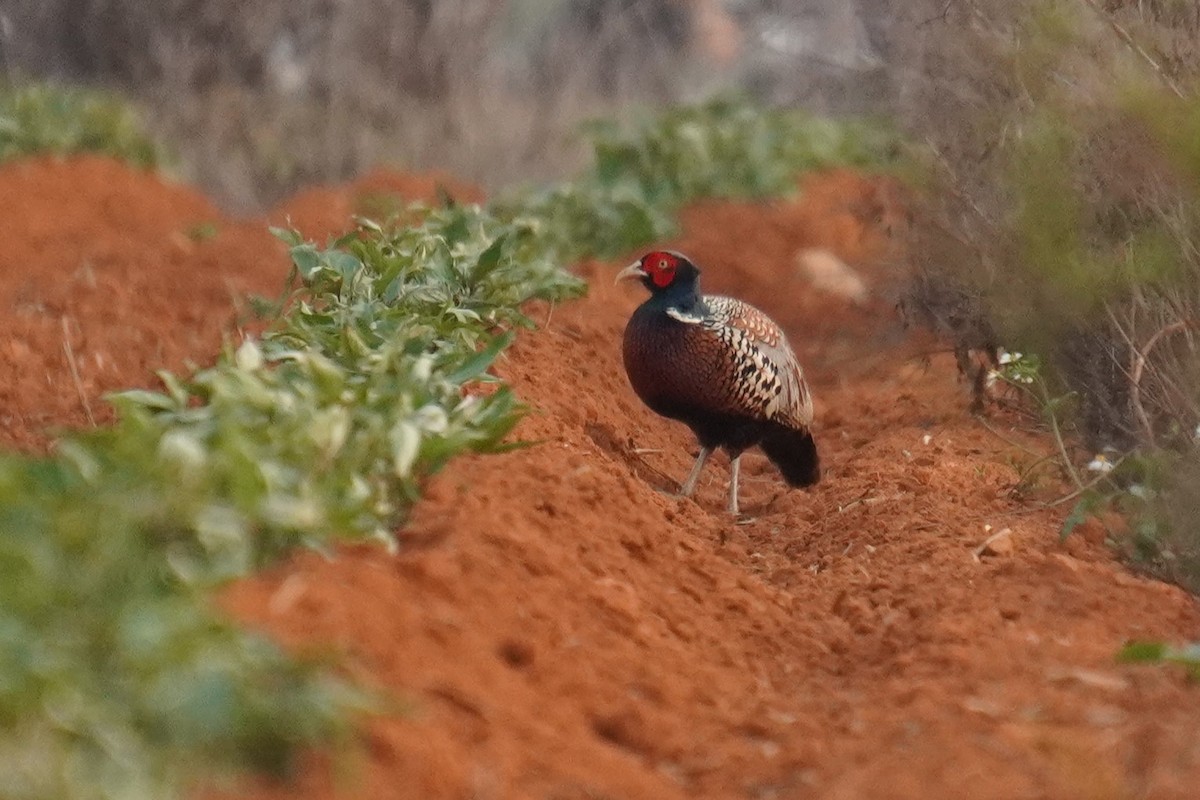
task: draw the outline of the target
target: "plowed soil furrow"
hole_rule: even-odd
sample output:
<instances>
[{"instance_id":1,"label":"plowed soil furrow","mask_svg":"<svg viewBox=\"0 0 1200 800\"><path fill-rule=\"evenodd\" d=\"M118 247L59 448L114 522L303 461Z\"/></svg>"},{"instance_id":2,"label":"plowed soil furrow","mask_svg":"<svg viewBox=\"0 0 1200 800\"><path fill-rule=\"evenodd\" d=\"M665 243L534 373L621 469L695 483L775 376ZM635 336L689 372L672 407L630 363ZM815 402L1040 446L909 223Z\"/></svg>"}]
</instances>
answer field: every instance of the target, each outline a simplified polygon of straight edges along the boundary
<instances>
[{"instance_id":1,"label":"plowed soil furrow","mask_svg":"<svg viewBox=\"0 0 1200 800\"><path fill-rule=\"evenodd\" d=\"M786 328L813 381L826 476L812 492L787 492L761 455L745 458L743 508L754 519L737 525L723 513L727 462L715 458L694 501L669 496L696 449L688 431L645 410L629 390L620 365L620 332L641 293L611 284L617 264L581 265L592 289L586 301L529 310L543 327L522 336L497 369L534 409L517 432L537 445L504 455L458 459L432 483L393 556L376 547L343 547L332 560L306 552L230 588L220 600L230 613L298 650L333 650L349 674L396 697L398 708L363 721L361 744L339 764L313 753L295 786L248 785L228 797L465 798L1186 798L1200 785L1200 693L1170 669L1117 666L1112 655L1129 638L1195 639L1200 633L1195 600L1173 587L1134 575L1114 560L1095 525L1060 544L1057 530L1067 505L1047 508L1011 497L1020 466L1049 445L995 411L988 430L968 415L951 359L904 333L888 299L894 253L884 232L894 218L880 184L837 173L811 182L801 201L775 204L710 203L689 210L678 246L698 260L708 290L737 294L763 307ZM284 260L258 223L222 223L219 235L174 256L161 235L213 212L193 197L171 219L121 232L97 199L122 180L123 208L161 207L178 189L87 163L24 168L76 171L67 183L81 199L69 208L27 200L31 221L8 219L5 232L26 251L24 283L0 282L0 315L21 325L0 350L17 371L0 401L6 446L44 447L40 422L82 425L77 395L63 361L57 315L69 314L86 334L74 350L85 363L103 341L120 370L83 375L93 405L107 382L146 383L148 367L211 358L232 308L228 294L202 288L231 275L267 293L283 278ZM860 303L815 288L796 263L798 250L825 246L862 269L873 295ZM103 262L135 296L86 302L63 287L100 234L115 243ZM311 195L304 231L322 236L342 224L345 213ZM974 554L985 537L1008 528L994 553ZM29 310L28 292L58 293ZM23 179L11 166L0 172L0 184ZM64 256L46 257L60 240L73 243ZM46 178L21 185L33 195Z\"/></svg>"}]
</instances>

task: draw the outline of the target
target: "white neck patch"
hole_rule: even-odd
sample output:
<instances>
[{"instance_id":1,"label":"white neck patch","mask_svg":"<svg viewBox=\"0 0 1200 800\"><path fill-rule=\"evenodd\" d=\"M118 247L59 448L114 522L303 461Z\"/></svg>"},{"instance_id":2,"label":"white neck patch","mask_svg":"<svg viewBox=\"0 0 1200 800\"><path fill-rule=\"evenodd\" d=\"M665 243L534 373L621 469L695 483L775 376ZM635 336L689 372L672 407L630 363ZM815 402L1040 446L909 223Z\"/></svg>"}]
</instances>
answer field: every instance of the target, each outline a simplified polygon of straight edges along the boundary
<instances>
[{"instance_id":1,"label":"white neck patch","mask_svg":"<svg viewBox=\"0 0 1200 800\"><path fill-rule=\"evenodd\" d=\"M668 307L665 314L678 321L687 324L700 324L703 320L702 315L690 314L680 309L673 307Z\"/></svg>"}]
</instances>

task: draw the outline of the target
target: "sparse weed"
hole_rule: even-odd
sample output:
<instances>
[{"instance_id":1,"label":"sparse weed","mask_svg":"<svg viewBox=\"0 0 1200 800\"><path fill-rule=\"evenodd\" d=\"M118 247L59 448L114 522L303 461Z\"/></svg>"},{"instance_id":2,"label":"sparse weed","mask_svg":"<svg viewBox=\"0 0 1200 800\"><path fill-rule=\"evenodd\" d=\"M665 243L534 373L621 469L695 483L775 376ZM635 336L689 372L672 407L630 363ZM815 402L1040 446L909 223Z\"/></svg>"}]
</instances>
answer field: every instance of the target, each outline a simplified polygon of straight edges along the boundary
<instances>
[{"instance_id":1,"label":"sparse weed","mask_svg":"<svg viewBox=\"0 0 1200 800\"><path fill-rule=\"evenodd\" d=\"M214 222L200 222L190 227L185 231L185 235L192 241L197 243L209 241L217 237L220 231L218 225Z\"/></svg>"}]
</instances>

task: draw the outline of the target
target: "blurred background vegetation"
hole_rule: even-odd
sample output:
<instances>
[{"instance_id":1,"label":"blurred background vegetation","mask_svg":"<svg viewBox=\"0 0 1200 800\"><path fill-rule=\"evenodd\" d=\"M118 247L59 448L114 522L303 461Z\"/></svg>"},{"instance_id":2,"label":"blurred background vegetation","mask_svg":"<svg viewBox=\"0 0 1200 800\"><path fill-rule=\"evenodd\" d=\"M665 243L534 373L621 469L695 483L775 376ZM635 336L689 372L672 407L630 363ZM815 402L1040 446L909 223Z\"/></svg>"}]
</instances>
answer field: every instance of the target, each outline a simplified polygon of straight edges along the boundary
<instances>
[{"instance_id":1,"label":"blurred background vegetation","mask_svg":"<svg viewBox=\"0 0 1200 800\"><path fill-rule=\"evenodd\" d=\"M894 38L905 100L896 107L905 129L929 146L936 185L914 228L908 310L954 339L960 350L996 345L1041 356L1037 406L1049 429L1065 431L1063 470L1077 485L1079 498L1066 530L1083 515L1115 507L1125 511L1130 525L1112 529L1113 543L1141 566L1200 591L1200 519L1190 512L1200 499L1200 483L1195 482L1200 419L1200 372L1196 338L1200 321L1200 5L1179 0L1048 0L1041 2L915 3L910 14L934 13L912 26L924 32L917 38ZM1105 452L1095 476L1074 469Z\"/></svg>"},{"instance_id":2,"label":"blurred background vegetation","mask_svg":"<svg viewBox=\"0 0 1200 800\"><path fill-rule=\"evenodd\" d=\"M735 86L780 102L801 102L812 111L877 109L884 98L882 63L859 11L852 3L760 0L316 0L237 2L230 0L6 0L0 9L0 64L10 76L46 78L118 89L139 103L152 130L178 149L182 174L237 210L258 207L305 183L339 180L378 163L447 168L462 178L493 188L569 174L583 164L586 151L572 136L583 118L626 115L635 108L704 98Z\"/></svg>"}]
</instances>

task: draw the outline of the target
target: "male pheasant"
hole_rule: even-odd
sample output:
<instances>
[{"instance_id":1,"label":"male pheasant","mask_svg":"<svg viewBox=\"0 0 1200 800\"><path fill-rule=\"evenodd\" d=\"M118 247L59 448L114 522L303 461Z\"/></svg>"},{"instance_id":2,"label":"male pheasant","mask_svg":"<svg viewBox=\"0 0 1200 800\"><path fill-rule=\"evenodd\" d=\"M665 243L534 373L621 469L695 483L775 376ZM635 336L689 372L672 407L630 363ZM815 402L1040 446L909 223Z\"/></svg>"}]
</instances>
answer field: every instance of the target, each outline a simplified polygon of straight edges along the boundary
<instances>
[{"instance_id":1,"label":"male pheasant","mask_svg":"<svg viewBox=\"0 0 1200 800\"><path fill-rule=\"evenodd\" d=\"M794 488L816 484L820 476L819 458L810 428L813 418L812 399L801 368L780 327L755 307L733 298L700 294L698 268L684 255L671 251L653 251L619 273L616 280L639 279L652 294L633 314L624 332L623 355L626 372L637 395L656 413L686 423L699 439L701 451L679 494L691 496L706 462L715 448L724 448L731 458L728 511L737 516L739 463L742 452L757 444L779 469L785 481Z\"/></svg>"}]
</instances>

